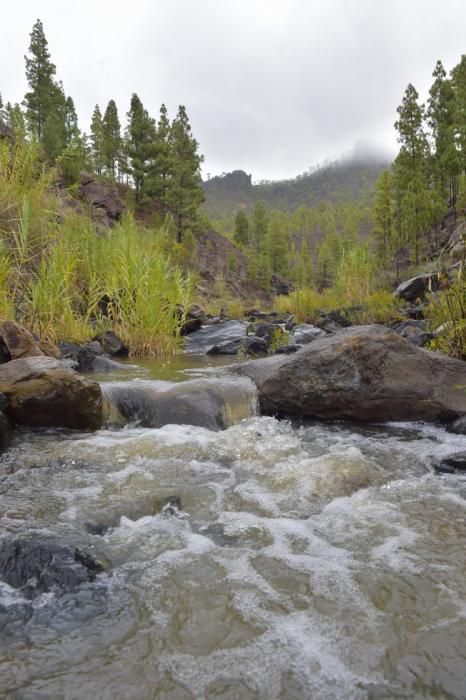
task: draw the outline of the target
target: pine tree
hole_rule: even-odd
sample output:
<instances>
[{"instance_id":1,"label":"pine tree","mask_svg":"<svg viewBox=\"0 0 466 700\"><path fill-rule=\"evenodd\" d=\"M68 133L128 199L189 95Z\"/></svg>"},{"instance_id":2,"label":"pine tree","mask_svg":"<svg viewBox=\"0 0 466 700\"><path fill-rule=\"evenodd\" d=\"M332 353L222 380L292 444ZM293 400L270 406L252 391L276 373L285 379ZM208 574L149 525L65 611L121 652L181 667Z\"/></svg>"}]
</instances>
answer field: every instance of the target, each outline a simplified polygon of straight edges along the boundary
<instances>
[{"instance_id":1,"label":"pine tree","mask_svg":"<svg viewBox=\"0 0 466 700\"><path fill-rule=\"evenodd\" d=\"M254 207L251 219L250 228L252 241L257 253L261 253L265 245L268 227L268 219L266 210L264 204L261 202L257 202Z\"/></svg>"},{"instance_id":2,"label":"pine tree","mask_svg":"<svg viewBox=\"0 0 466 700\"><path fill-rule=\"evenodd\" d=\"M441 62L438 60L433 74L434 82L430 90L427 115L429 125L432 131L433 143L433 153L432 158L433 174L436 191L441 199L449 206L455 208L457 195L459 167L459 156L455 144L455 95L451 81L446 78L446 72Z\"/></svg>"},{"instance_id":3,"label":"pine tree","mask_svg":"<svg viewBox=\"0 0 466 700\"><path fill-rule=\"evenodd\" d=\"M112 179L115 179L117 165L119 158L119 154L122 147L121 130L117 107L114 100L110 100L108 104L102 121L103 137L103 161L106 172Z\"/></svg>"},{"instance_id":4,"label":"pine tree","mask_svg":"<svg viewBox=\"0 0 466 700\"><path fill-rule=\"evenodd\" d=\"M391 256L393 245L393 237L394 233L393 222L393 208L392 175L390 170L385 170L378 179L376 185L374 209L374 235L376 242L376 249L378 257L383 264L391 261Z\"/></svg>"},{"instance_id":5,"label":"pine tree","mask_svg":"<svg viewBox=\"0 0 466 700\"><path fill-rule=\"evenodd\" d=\"M249 241L249 221L247 216L241 208L237 213L235 217L234 226L235 224L234 238L235 242L241 245L247 245Z\"/></svg>"},{"instance_id":6,"label":"pine tree","mask_svg":"<svg viewBox=\"0 0 466 700\"><path fill-rule=\"evenodd\" d=\"M181 105L176 116L171 125L169 139L171 158L171 169L168 187L166 193L166 202L175 219L177 234L177 243L182 242L184 231L196 221L198 207L204 199L200 169L202 157L198 152L198 144L191 133L191 128L185 107Z\"/></svg>"},{"instance_id":7,"label":"pine tree","mask_svg":"<svg viewBox=\"0 0 466 700\"><path fill-rule=\"evenodd\" d=\"M463 54L458 65L454 67L451 73L451 80L454 93L454 123L453 128L455 144L458 155L460 172L464 178L466 175L466 54Z\"/></svg>"},{"instance_id":8,"label":"pine tree","mask_svg":"<svg viewBox=\"0 0 466 700\"><path fill-rule=\"evenodd\" d=\"M418 103L419 96L413 85L409 84L406 90L401 104L397 110L399 117L395 125L398 135L398 140L401 145L400 150L395 162L394 173L398 188L402 193L398 213L401 237L414 249L416 263L420 260L421 234L432 219L432 212L430 206L430 195L427 176L427 165L429 154L427 138L424 128L424 121L425 111L424 106Z\"/></svg>"},{"instance_id":9,"label":"pine tree","mask_svg":"<svg viewBox=\"0 0 466 700\"><path fill-rule=\"evenodd\" d=\"M165 212L167 211L167 195L173 162L170 140L170 136L171 128L166 106L162 104L160 110L159 120L156 126L155 136L144 187L144 193L147 198L159 200Z\"/></svg>"},{"instance_id":10,"label":"pine tree","mask_svg":"<svg viewBox=\"0 0 466 700\"><path fill-rule=\"evenodd\" d=\"M150 159L153 154L155 137L155 124L153 119L149 115L138 96L134 93L131 99L130 109L127 115L128 119L127 133L126 138L128 162L128 169L135 187L136 202L140 203L142 197Z\"/></svg>"},{"instance_id":11,"label":"pine tree","mask_svg":"<svg viewBox=\"0 0 466 700\"><path fill-rule=\"evenodd\" d=\"M286 225L281 212L272 212L268 225L267 238L267 251L272 272L286 276L287 272L288 236L287 237Z\"/></svg>"},{"instance_id":12,"label":"pine tree","mask_svg":"<svg viewBox=\"0 0 466 700\"><path fill-rule=\"evenodd\" d=\"M96 173L101 176L104 162L104 142L102 117L100 109L98 104L96 104L92 115L90 141L91 139L91 149L93 166Z\"/></svg>"},{"instance_id":13,"label":"pine tree","mask_svg":"<svg viewBox=\"0 0 466 700\"><path fill-rule=\"evenodd\" d=\"M0 120L6 122L7 118L7 115L5 107L3 103L3 101L1 93L0 94Z\"/></svg>"},{"instance_id":14,"label":"pine tree","mask_svg":"<svg viewBox=\"0 0 466 700\"><path fill-rule=\"evenodd\" d=\"M56 98L56 88L54 77L56 70L55 66L51 61L43 26L41 21L37 20L30 35L31 39L29 49L30 57L25 56L26 66L26 75L30 90L25 96L26 115L30 131L38 140L42 140L45 122Z\"/></svg>"},{"instance_id":15,"label":"pine tree","mask_svg":"<svg viewBox=\"0 0 466 700\"><path fill-rule=\"evenodd\" d=\"M78 124L78 120L76 111L73 99L71 97L67 97L65 103L65 118L66 140L66 145L69 146L79 139L80 135Z\"/></svg>"},{"instance_id":16,"label":"pine tree","mask_svg":"<svg viewBox=\"0 0 466 700\"><path fill-rule=\"evenodd\" d=\"M49 96L49 106L42 130L41 142L46 156L49 160L54 161L59 157L68 144L67 123L67 100L61 84L54 84L51 88Z\"/></svg>"},{"instance_id":17,"label":"pine tree","mask_svg":"<svg viewBox=\"0 0 466 700\"><path fill-rule=\"evenodd\" d=\"M16 102L13 106L9 101L5 106L6 124L12 129L17 139L24 139L26 132L26 125L24 115L20 105Z\"/></svg>"}]
</instances>

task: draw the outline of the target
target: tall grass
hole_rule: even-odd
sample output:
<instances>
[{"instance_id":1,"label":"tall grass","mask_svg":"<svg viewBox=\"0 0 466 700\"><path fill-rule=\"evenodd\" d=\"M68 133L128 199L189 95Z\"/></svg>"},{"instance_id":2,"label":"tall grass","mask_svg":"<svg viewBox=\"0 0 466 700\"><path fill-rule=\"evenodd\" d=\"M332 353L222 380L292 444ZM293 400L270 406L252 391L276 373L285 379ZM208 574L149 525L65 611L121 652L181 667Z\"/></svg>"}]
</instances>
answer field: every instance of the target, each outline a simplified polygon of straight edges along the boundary
<instances>
[{"instance_id":1,"label":"tall grass","mask_svg":"<svg viewBox=\"0 0 466 700\"><path fill-rule=\"evenodd\" d=\"M466 279L461 271L457 280L447 289L432 294L430 301L425 313L429 328L436 333L436 337L431 343L431 349L439 350L459 359L466 360Z\"/></svg>"},{"instance_id":2,"label":"tall grass","mask_svg":"<svg viewBox=\"0 0 466 700\"><path fill-rule=\"evenodd\" d=\"M18 144L12 149L2 144L0 150L0 318L16 318L40 336L53 342L62 339L81 341L87 339L103 329L112 329L128 343L133 354L156 354L175 350L180 344L180 327L193 297L195 276L183 274L167 252L170 247L170 232L165 228L150 231L137 226L129 214L119 225L104 234L97 234L89 216L58 207L59 201L52 193L53 173L42 169L35 144Z\"/></svg>"}]
</instances>

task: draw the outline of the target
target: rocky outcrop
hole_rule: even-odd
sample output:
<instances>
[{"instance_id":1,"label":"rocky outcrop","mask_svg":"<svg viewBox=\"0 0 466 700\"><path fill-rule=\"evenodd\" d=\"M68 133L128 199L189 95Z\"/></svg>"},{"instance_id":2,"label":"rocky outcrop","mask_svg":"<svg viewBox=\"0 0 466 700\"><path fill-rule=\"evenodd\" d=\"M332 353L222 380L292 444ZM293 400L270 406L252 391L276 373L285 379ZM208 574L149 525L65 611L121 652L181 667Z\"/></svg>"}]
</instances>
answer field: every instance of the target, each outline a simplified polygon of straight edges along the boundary
<instances>
[{"instance_id":1,"label":"rocky outcrop","mask_svg":"<svg viewBox=\"0 0 466 700\"><path fill-rule=\"evenodd\" d=\"M80 198L91 206L92 214L93 219L101 223L106 226L112 226L120 219L125 208L124 203L121 198L116 184L97 179L94 175L82 172L79 193Z\"/></svg>"},{"instance_id":2,"label":"rocky outcrop","mask_svg":"<svg viewBox=\"0 0 466 700\"><path fill-rule=\"evenodd\" d=\"M242 364L234 370L253 379L258 387L261 410L267 414L308 416L324 419L348 419L364 421L415 420L452 420L466 413L466 363L418 348L391 330L381 326L360 326L346 329L332 335L317 339L291 356L278 356Z\"/></svg>"},{"instance_id":3,"label":"rocky outcrop","mask_svg":"<svg viewBox=\"0 0 466 700\"><path fill-rule=\"evenodd\" d=\"M14 137L14 133L12 129L1 119L0 120L0 140L5 139L9 139L7 140L13 141Z\"/></svg>"},{"instance_id":4,"label":"rocky outcrop","mask_svg":"<svg viewBox=\"0 0 466 700\"><path fill-rule=\"evenodd\" d=\"M65 367L57 360L45 357L34 357L32 358L12 360L0 366L0 391L7 399L6 415L14 424L36 427L59 427L90 430L99 429L102 423L102 398L100 386Z\"/></svg>"}]
</instances>

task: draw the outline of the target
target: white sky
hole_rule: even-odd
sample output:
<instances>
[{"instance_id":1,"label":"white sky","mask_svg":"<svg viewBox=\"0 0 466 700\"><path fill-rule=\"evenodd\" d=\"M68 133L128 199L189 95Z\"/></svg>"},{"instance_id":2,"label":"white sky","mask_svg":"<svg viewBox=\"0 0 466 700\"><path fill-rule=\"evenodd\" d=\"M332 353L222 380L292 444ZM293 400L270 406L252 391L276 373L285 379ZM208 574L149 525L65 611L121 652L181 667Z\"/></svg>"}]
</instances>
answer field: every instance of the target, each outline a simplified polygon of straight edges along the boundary
<instances>
[{"instance_id":1,"label":"white sky","mask_svg":"<svg viewBox=\"0 0 466 700\"><path fill-rule=\"evenodd\" d=\"M81 0L71 3L60 0L17 0L3 5L0 15L0 91L5 101L21 101L25 92L24 61L34 20L42 19L58 78L77 106L81 127L87 131L95 102L104 109L109 99L116 99L122 122L132 92L137 92L152 115L157 117L160 104L165 101L172 116L181 102L186 105L194 133L205 157L204 174L241 169L253 174L253 179L291 177L318 163L358 149L374 149L392 154L397 146L393 123L406 85L412 81L425 100L437 57L449 71L466 51L466 0L195 0Z\"/></svg>"}]
</instances>

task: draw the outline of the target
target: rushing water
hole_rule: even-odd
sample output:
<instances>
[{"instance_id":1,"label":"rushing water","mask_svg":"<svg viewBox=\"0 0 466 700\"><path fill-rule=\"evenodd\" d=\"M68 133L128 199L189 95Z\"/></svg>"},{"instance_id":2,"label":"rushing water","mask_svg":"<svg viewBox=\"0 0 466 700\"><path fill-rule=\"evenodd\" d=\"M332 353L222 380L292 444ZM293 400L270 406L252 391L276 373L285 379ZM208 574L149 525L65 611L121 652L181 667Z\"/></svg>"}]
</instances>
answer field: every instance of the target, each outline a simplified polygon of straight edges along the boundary
<instances>
[{"instance_id":1,"label":"rushing water","mask_svg":"<svg viewBox=\"0 0 466 700\"><path fill-rule=\"evenodd\" d=\"M438 476L432 471L432 460L466 449L466 438L446 433L443 429L421 424L361 427L290 422L254 416L221 432L175 424L152 429L133 426L90 434L59 432L18 433L0 462L0 504L2 536L47 535L91 553L107 567L95 580L67 593L47 592L30 601L6 584L0 584L0 696L15 699L184 699L261 700L420 698L466 698L466 565L465 534L466 480L459 476Z\"/></svg>"}]
</instances>

